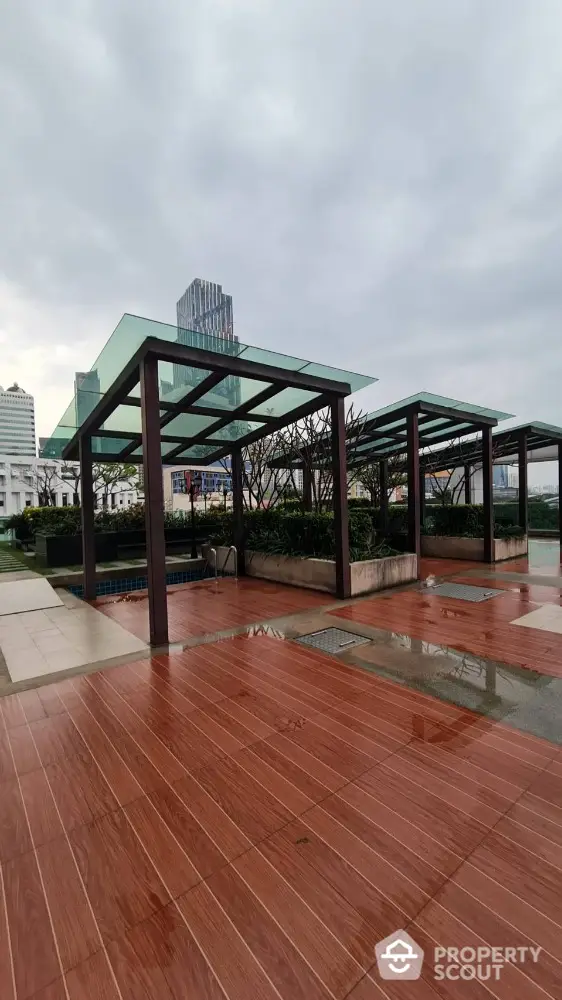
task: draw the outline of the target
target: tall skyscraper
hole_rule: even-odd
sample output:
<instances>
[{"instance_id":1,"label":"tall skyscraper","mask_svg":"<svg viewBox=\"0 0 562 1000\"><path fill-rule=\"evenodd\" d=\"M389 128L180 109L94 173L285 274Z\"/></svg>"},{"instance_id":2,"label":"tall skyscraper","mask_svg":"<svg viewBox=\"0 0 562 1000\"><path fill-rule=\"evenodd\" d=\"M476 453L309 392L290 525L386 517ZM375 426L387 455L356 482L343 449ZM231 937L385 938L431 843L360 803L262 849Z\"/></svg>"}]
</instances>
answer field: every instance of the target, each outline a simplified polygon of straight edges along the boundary
<instances>
[{"instance_id":1,"label":"tall skyscraper","mask_svg":"<svg viewBox=\"0 0 562 1000\"><path fill-rule=\"evenodd\" d=\"M178 342L185 345L234 355L238 353L238 340L233 331L233 313L232 296L223 293L221 285L216 283L197 278L190 285L177 303L177 312ZM196 386L205 376L205 372L188 366L173 364L173 385L174 389L184 386ZM237 404L239 393L239 379L229 376L212 391L217 395L227 397L233 406Z\"/></svg>"},{"instance_id":2,"label":"tall skyscraper","mask_svg":"<svg viewBox=\"0 0 562 1000\"><path fill-rule=\"evenodd\" d=\"M84 421L93 410L100 400L101 396L100 382L97 370L93 370L86 372L75 372L74 388L76 415L76 426L80 427Z\"/></svg>"},{"instance_id":3,"label":"tall skyscraper","mask_svg":"<svg viewBox=\"0 0 562 1000\"><path fill-rule=\"evenodd\" d=\"M0 386L0 453L8 455L15 455L36 456L36 445L34 403L33 397L15 383L4 391Z\"/></svg>"},{"instance_id":4,"label":"tall skyscraper","mask_svg":"<svg viewBox=\"0 0 562 1000\"><path fill-rule=\"evenodd\" d=\"M509 467L506 465L494 465L493 470L493 486L499 488L507 488L509 484Z\"/></svg>"}]
</instances>

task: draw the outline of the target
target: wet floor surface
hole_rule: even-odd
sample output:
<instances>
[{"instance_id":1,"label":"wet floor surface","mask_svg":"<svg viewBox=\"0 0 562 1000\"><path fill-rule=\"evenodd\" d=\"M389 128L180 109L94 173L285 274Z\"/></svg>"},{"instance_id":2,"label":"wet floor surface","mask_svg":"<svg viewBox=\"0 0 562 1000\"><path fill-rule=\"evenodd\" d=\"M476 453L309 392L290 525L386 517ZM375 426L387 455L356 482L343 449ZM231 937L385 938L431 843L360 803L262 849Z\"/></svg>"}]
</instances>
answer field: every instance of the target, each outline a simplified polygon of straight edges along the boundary
<instances>
[{"instance_id":1,"label":"wet floor surface","mask_svg":"<svg viewBox=\"0 0 562 1000\"><path fill-rule=\"evenodd\" d=\"M211 1000L419 1000L546 1000L560 996L562 911L562 678L533 668L532 653L521 667L417 636L416 606L462 641L467 635L467 608L478 608L491 638L508 625L544 659L546 631L510 624L509 616L560 603L560 582L540 548L528 574L469 564L427 565L424 572L503 591L498 598L473 606L433 596L418 586L341 605L317 594L250 581L221 581L214 587L177 588L170 602L179 639L170 648L121 665L0 698L0 997L4 1000L132 1000L139 998ZM436 981L431 958L434 949L486 946L541 949L537 962L506 965L490 991L484 983ZM403 928L426 953L421 980L413 984L381 981L375 960L378 941ZM331 656L293 640L334 626L369 641ZM142 599L102 602L121 624L139 635L147 611ZM403 606L399 629L388 625L393 602Z\"/></svg>"},{"instance_id":2,"label":"wet floor surface","mask_svg":"<svg viewBox=\"0 0 562 1000\"><path fill-rule=\"evenodd\" d=\"M538 738L347 661L352 654L329 656L289 640L288 619L216 642L200 644L0 699L0 862L0 995L3 1000L135 1000L139 998L211 1000L335 1000L486 1000L543 1000L558 997L562 973L559 944L562 921L562 749L556 743ZM489 946L541 949L538 962L505 965L491 995L482 983L435 981L432 950ZM404 928L426 955L421 980L412 984L381 981L376 964L376 943ZM380 641L399 656L412 652L402 640ZM299 630L319 623L314 609L299 618Z\"/></svg>"}]
</instances>

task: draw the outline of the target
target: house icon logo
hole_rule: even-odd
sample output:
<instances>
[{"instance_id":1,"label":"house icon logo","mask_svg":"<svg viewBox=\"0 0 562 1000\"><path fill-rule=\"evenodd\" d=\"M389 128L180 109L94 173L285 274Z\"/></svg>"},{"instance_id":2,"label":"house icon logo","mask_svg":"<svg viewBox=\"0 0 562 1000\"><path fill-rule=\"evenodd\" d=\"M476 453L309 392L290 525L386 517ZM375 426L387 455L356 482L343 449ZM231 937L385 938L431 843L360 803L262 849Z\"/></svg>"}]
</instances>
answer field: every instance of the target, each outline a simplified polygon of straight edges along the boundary
<instances>
[{"instance_id":1,"label":"house icon logo","mask_svg":"<svg viewBox=\"0 0 562 1000\"><path fill-rule=\"evenodd\" d=\"M423 949L418 946L408 933L400 929L383 940L376 945L376 956L378 969L380 977L385 980L417 980L421 974L424 955Z\"/></svg>"}]
</instances>

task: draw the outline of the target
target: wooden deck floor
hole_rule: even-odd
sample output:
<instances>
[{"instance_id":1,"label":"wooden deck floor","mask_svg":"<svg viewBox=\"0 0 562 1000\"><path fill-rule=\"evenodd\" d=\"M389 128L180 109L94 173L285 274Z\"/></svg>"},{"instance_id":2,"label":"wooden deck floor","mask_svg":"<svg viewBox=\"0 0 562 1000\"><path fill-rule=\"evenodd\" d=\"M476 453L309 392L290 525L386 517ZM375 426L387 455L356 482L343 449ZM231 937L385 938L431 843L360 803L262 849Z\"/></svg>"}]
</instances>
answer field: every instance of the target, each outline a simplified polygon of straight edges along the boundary
<instances>
[{"instance_id":1,"label":"wooden deck floor","mask_svg":"<svg viewBox=\"0 0 562 1000\"><path fill-rule=\"evenodd\" d=\"M389 591L367 600L344 606L329 613L339 618L380 628L511 665L531 669L551 676L562 677L562 634L511 624L514 620L531 612L544 603L562 604L562 592L557 588L507 581L502 574L492 577L466 576L466 570L479 564L459 564L459 569L452 569L447 581L507 591L504 598L471 604L437 596L430 590ZM424 560L424 576L434 573L443 575L444 561Z\"/></svg>"},{"instance_id":2,"label":"wooden deck floor","mask_svg":"<svg viewBox=\"0 0 562 1000\"><path fill-rule=\"evenodd\" d=\"M4 1000L342 1000L490 1000L547 1000L558 996L562 979L562 752L559 748L281 639L242 636L0 699L0 859L0 997ZM541 946L539 962L506 966L490 992L482 982L435 983L429 961L419 983L382 983L375 968L375 943L402 927L430 954L434 946Z\"/></svg>"},{"instance_id":3,"label":"wooden deck floor","mask_svg":"<svg viewBox=\"0 0 562 1000\"><path fill-rule=\"evenodd\" d=\"M278 617L327 604L331 600L330 595L246 577L242 579L220 579L168 586L168 599L169 639L174 642L191 637ZM132 594L99 598L91 604L109 616L130 632L148 642L149 636L147 591L139 591Z\"/></svg>"}]
</instances>

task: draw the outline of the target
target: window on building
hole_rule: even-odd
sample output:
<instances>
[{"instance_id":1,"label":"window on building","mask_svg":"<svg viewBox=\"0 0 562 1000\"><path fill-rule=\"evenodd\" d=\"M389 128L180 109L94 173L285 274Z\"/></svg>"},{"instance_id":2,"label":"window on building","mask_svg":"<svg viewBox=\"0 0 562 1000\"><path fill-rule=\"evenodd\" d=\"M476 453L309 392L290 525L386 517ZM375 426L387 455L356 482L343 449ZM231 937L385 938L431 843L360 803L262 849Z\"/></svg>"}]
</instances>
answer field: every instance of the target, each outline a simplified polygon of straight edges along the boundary
<instances>
[{"instance_id":1,"label":"window on building","mask_svg":"<svg viewBox=\"0 0 562 1000\"><path fill-rule=\"evenodd\" d=\"M62 493L62 506L67 506L68 504L68 494L64 493L63 495Z\"/></svg>"},{"instance_id":2,"label":"window on building","mask_svg":"<svg viewBox=\"0 0 562 1000\"><path fill-rule=\"evenodd\" d=\"M112 493L111 496L111 507L114 508L115 508L116 504L116 497L115 493Z\"/></svg>"}]
</instances>

